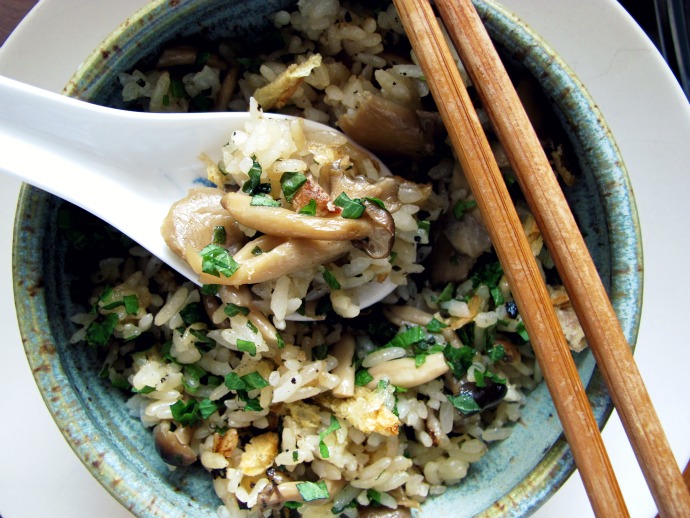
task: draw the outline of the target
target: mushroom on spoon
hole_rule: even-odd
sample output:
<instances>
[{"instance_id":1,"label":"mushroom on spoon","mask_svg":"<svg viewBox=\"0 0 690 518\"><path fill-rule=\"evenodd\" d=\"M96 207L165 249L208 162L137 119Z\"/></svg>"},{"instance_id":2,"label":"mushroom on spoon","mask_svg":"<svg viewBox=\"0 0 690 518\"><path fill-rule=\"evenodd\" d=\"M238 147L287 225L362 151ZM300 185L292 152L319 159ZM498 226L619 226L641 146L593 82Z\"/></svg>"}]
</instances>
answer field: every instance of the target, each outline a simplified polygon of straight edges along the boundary
<instances>
[{"instance_id":1,"label":"mushroom on spoon","mask_svg":"<svg viewBox=\"0 0 690 518\"><path fill-rule=\"evenodd\" d=\"M199 284L199 276L186 262L171 251L161 234L161 225L173 204L180 199L205 176L205 166L199 155L217 156L233 130L243 130L250 117L249 112L236 112L185 114L151 114L105 108L43 90L0 76L0 171L15 175L90 212L117 228L188 279ZM372 281L356 289L360 307L365 308L381 300L396 287L390 280L382 282ZM330 127L304 119L306 134L321 132L339 133ZM305 318L294 313L287 318L296 320ZM384 165L377 161L381 169L387 171ZM287 118L281 115L269 115L278 118Z\"/></svg>"}]
</instances>

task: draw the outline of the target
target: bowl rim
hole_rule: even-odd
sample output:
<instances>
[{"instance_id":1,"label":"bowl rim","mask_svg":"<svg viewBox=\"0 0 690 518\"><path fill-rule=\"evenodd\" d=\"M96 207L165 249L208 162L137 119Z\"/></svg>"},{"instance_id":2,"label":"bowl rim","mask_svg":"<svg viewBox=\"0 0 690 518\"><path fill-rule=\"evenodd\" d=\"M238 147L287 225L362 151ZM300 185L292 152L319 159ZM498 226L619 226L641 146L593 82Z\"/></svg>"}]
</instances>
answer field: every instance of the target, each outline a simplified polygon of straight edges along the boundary
<instances>
[{"instance_id":1,"label":"bowl rim","mask_svg":"<svg viewBox=\"0 0 690 518\"><path fill-rule=\"evenodd\" d=\"M42 396L61 433L90 472L119 502L133 513L143 516L165 516L180 510L173 505L165 507L162 500L155 502L155 494L147 495L154 500L143 500L141 488L130 487L122 477L123 464L98 444L98 431L84 419L78 420L84 428L78 434L75 428L75 416L80 415L81 399L64 383L67 379L46 328L41 326L41 308L46 305L43 278L27 279L25 267L32 264L26 253L22 253L22 235L29 220L39 220L47 205L34 203L42 191L24 184L21 191L15 221L12 264L16 311L26 354ZM520 20L494 0L475 0L475 5L487 26L497 31L502 27L511 27L511 34L504 34L505 39L518 38L525 42L531 42L528 59L534 68L547 67L558 72L564 91L587 109L588 118L583 127L596 128L597 143L589 152L593 160L601 162L618 179L617 192L626 194L622 203L628 207L631 229L627 244L633 251L635 269L623 264L613 264L616 273L611 282L619 281L620 286L613 286L612 298L617 314L621 311L628 325L624 330L632 348L636 342L640 321L643 285L642 253L639 222L632 189L624 163L614 139L602 115L584 86L570 69L545 42ZM519 484L478 516L503 516L509 508L511 515L531 514L562 486L574 470L574 462L564 439L560 438L524 481ZM110 51L125 54L140 51L135 44L130 48L120 47L119 42L138 32L143 24L149 25L170 8L191 8L192 1L169 2L159 0L144 7L117 28L87 59L64 89L70 95L86 98L99 88L97 78L86 76L86 82L77 80L84 72L105 63L110 56ZM607 421L613 407L601 377L595 369L587 388L588 394L594 394L599 411L597 418L600 428ZM631 285L638 294L634 305L620 303ZM85 442L81 439L85 433L94 440ZM33 263L39 273L42 262ZM56 407L57 400L65 406Z\"/></svg>"}]
</instances>

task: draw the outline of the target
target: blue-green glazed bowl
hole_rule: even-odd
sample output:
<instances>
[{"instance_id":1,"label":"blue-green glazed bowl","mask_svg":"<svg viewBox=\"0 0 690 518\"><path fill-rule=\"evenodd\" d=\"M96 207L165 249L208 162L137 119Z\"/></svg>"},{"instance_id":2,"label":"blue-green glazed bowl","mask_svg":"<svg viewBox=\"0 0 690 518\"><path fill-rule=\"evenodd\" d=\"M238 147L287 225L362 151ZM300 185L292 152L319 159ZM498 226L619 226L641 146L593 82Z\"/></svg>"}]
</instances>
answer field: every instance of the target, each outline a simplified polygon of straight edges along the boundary
<instances>
[{"instance_id":1,"label":"blue-green glazed bowl","mask_svg":"<svg viewBox=\"0 0 690 518\"><path fill-rule=\"evenodd\" d=\"M99 378L100 364L88 348L68 344L73 328L68 317L81 309L89 282L84 272L92 271L58 234L65 210L79 217L85 228L102 237L89 243L93 255L123 248L123 237L59 199L26 185L21 193L15 226L13 265L16 308L26 353L45 401L64 436L91 473L127 508L139 516L214 516L219 502L212 488L210 475L200 469L169 471L155 451L149 432L127 412L124 395ZM475 4L504 58L523 67L537 80L576 153L580 171L577 184L566 193L630 344L635 344L640 317L642 294L642 258L640 232L631 186L615 141L585 88L551 49L524 25L492 1L478 0ZM574 465L545 385L541 385L529 395L521 421L509 439L492 445L488 454L474 466L460 485L422 505L421 516L527 516L536 510L572 473ZM66 87L67 94L100 104L121 107L116 74L130 70L138 61L154 55L170 40L195 35L213 39L230 36L245 37L248 42L256 31L268 29L267 14L294 3L284 0L155 0L128 20L91 55ZM589 352L583 352L576 359L598 422L603 426L613 407Z\"/></svg>"}]
</instances>

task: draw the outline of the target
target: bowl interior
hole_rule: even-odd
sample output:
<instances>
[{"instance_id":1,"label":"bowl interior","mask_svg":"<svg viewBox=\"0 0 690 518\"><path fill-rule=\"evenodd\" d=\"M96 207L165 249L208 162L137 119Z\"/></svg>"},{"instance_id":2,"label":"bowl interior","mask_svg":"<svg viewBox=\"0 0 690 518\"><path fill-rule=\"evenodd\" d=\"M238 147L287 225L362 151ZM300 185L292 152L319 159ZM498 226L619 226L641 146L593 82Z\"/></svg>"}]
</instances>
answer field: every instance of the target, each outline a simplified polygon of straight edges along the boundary
<instances>
[{"instance_id":1,"label":"bowl interior","mask_svg":"<svg viewBox=\"0 0 690 518\"><path fill-rule=\"evenodd\" d=\"M27 185L23 188L16 219L13 264L16 306L27 355L44 398L60 429L85 465L122 504L139 516L210 515L219 505L208 474L200 469L169 471L155 451L150 434L138 420L129 416L123 395L99 377L100 365L94 350L68 343L73 330L69 317L84 309L78 303L87 299L88 287L83 274L94 270L98 259L123 251L128 239L70 204ZM635 344L639 322L642 292L642 259L638 221L631 186L614 141L583 85L538 37L493 2L477 1L476 6L505 59L531 73L537 80L577 156L580 172L576 185L566 193L630 344ZM546 387L542 384L531 393L523 410L522 425L516 425L510 438L492 445L487 455L473 467L461 484L424 504L422 513L444 512L456 516L528 515L566 480L574 466ZM293 3L286 1L160 0L151 3L117 30L87 61L66 87L67 94L104 105L121 107L116 74L153 55L169 40L193 35L213 39L230 36L249 38L267 26L266 15ZM589 352L584 351L575 358L599 424L603 424L613 408ZM87 247L74 247L82 236L86 238ZM69 232L64 231L67 218L74 223Z\"/></svg>"}]
</instances>

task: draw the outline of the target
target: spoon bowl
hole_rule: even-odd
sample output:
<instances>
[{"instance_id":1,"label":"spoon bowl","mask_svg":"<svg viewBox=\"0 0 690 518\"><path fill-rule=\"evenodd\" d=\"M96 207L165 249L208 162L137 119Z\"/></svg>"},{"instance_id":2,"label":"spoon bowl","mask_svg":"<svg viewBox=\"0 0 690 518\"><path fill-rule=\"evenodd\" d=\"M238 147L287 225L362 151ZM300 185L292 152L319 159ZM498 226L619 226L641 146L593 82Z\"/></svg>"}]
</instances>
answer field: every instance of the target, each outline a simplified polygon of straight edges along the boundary
<instances>
[{"instance_id":1,"label":"spoon bowl","mask_svg":"<svg viewBox=\"0 0 690 518\"><path fill-rule=\"evenodd\" d=\"M198 275L166 245L160 227L172 204L186 195L189 188L205 184L205 166L198 156L204 154L216 160L222 147L234 131L243 130L250 119L250 112L224 112L181 114L153 114L106 108L53 93L0 76L0 171L18 176L28 183L60 197L92 213L121 231L188 279L200 285ZM395 288L393 282L387 281L365 283L357 292L360 307L365 308L381 300ZM340 133L326 125L303 119L306 133ZM310 320L296 313L287 317L292 320ZM270 114L270 118L291 118L285 115ZM382 170L387 171L384 164L379 161Z\"/></svg>"}]
</instances>

